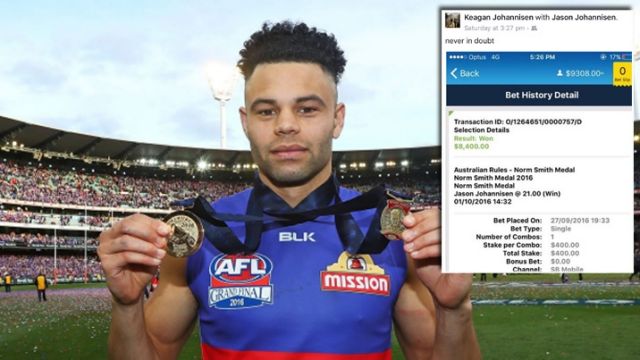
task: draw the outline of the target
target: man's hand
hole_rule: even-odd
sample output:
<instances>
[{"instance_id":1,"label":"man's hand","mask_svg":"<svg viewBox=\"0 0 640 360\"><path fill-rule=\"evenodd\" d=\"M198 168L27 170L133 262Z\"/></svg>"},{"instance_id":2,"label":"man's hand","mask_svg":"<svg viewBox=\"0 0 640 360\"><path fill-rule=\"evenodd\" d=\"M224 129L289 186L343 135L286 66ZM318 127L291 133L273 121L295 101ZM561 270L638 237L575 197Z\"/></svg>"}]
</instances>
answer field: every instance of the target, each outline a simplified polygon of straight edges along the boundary
<instances>
[{"instance_id":1,"label":"man's hand","mask_svg":"<svg viewBox=\"0 0 640 360\"><path fill-rule=\"evenodd\" d=\"M98 253L107 281L107 285L116 302L123 305L129 305L138 302L142 296L144 288L158 270L158 266L165 255L166 237L169 233L170 229L168 225L160 221L141 214L137 214L126 217L111 228L102 232L98 238L99 242Z\"/></svg>"},{"instance_id":2,"label":"man's hand","mask_svg":"<svg viewBox=\"0 0 640 360\"><path fill-rule=\"evenodd\" d=\"M442 274L440 262L441 250L440 211L436 209L430 209L406 215L403 220L406 230L401 234L404 242L404 249L415 262L416 275L430 291L439 307L449 309L457 309L468 299L471 290L472 274Z\"/></svg>"}]
</instances>

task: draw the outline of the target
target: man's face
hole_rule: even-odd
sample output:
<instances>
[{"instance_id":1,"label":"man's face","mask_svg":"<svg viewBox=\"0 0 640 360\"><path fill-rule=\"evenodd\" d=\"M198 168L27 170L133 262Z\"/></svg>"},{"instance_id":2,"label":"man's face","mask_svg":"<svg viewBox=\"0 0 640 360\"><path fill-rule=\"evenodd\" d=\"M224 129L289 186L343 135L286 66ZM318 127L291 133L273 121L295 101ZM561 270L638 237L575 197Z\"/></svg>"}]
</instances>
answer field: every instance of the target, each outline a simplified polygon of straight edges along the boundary
<instances>
[{"instance_id":1,"label":"man's face","mask_svg":"<svg viewBox=\"0 0 640 360\"><path fill-rule=\"evenodd\" d=\"M323 71L319 64L284 62L280 63L258 65L245 85L245 107L240 109L240 113L244 130L250 142L253 159L258 166L261 175L276 186L297 186L319 179L326 179L331 172L332 140L340 135L344 120L344 104L336 104L336 88L332 77Z\"/></svg>"}]
</instances>

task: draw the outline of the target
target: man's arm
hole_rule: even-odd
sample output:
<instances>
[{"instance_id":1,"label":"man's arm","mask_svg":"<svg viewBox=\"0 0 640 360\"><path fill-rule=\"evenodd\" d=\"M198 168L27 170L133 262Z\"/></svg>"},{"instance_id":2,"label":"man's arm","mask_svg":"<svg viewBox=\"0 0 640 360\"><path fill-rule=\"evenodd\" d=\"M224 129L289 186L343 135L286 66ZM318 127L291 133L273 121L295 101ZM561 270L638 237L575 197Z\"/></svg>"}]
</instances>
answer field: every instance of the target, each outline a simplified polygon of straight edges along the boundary
<instances>
[{"instance_id":1,"label":"man's arm","mask_svg":"<svg viewBox=\"0 0 640 360\"><path fill-rule=\"evenodd\" d=\"M394 317L395 333L405 356L407 360L420 359L430 359L432 354L435 341L436 324L435 319L435 309L432 298L428 291L419 281L416 277L412 259L408 259L408 273L407 278L400 291L399 296L394 308Z\"/></svg>"},{"instance_id":2,"label":"man's arm","mask_svg":"<svg viewBox=\"0 0 640 360\"><path fill-rule=\"evenodd\" d=\"M481 357L472 320L471 303L469 298L462 302L458 308L451 309L438 305L433 299L429 291L415 274L414 259L408 258L408 277L401 290L394 309L394 316L395 332L406 359L477 359Z\"/></svg>"},{"instance_id":3,"label":"man's arm","mask_svg":"<svg viewBox=\"0 0 640 360\"><path fill-rule=\"evenodd\" d=\"M471 299L467 298L457 309L450 309L440 306L436 306L436 345L433 352L433 359L480 359L481 355L479 346L473 324Z\"/></svg>"},{"instance_id":4,"label":"man's arm","mask_svg":"<svg viewBox=\"0 0 640 360\"><path fill-rule=\"evenodd\" d=\"M158 269L157 265L164 256L163 248L166 244L164 238L168 233L161 222L142 215L132 215L100 235L100 246L98 250L107 279L107 284L112 295L112 319L109 340L109 356L114 359L171 359L176 358L192 330L196 315L197 303L186 283L186 259L163 258L161 267L162 277L157 291L145 305L143 298L143 289Z\"/></svg>"},{"instance_id":5,"label":"man's arm","mask_svg":"<svg viewBox=\"0 0 640 360\"><path fill-rule=\"evenodd\" d=\"M403 219L403 224L408 228L401 234L408 259L408 276L397 303L395 311L397 330L405 343L407 358L412 359L432 358L437 359L480 359L481 355L473 325L470 296L471 282L471 274L442 274L440 263L441 259L440 214L438 210L432 209L410 214ZM432 345L432 352L427 351Z\"/></svg>"},{"instance_id":6,"label":"man's arm","mask_svg":"<svg viewBox=\"0 0 640 360\"><path fill-rule=\"evenodd\" d=\"M150 299L143 305L143 296L133 305L120 305L113 301L111 330L109 338L109 351L112 359L176 359L193 330L197 313L197 303L186 282L186 259L177 259L167 256L160 267L162 278Z\"/></svg>"},{"instance_id":7,"label":"man's arm","mask_svg":"<svg viewBox=\"0 0 640 360\"><path fill-rule=\"evenodd\" d=\"M158 285L145 307L145 314L147 329L156 348L160 350L163 358L177 358L181 349L192 333L197 317L198 304L187 283L186 269L187 258L178 259L168 256L163 262L160 269L163 278L158 281Z\"/></svg>"}]
</instances>

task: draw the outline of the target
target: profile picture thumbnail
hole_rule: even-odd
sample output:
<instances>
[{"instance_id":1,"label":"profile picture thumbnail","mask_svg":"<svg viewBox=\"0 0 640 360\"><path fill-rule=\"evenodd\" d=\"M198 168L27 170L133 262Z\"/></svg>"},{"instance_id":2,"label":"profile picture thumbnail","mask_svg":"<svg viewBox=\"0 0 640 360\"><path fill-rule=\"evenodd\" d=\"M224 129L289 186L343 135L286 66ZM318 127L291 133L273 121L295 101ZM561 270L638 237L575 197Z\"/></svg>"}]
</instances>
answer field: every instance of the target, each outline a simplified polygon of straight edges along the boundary
<instances>
[{"instance_id":1,"label":"profile picture thumbnail","mask_svg":"<svg viewBox=\"0 0 640 360\"><path fill-rule=\"evenodd\" d=\"M445 27L448 28L460 28L460 13L445 13Z\"/></svg>"}]
</instances>

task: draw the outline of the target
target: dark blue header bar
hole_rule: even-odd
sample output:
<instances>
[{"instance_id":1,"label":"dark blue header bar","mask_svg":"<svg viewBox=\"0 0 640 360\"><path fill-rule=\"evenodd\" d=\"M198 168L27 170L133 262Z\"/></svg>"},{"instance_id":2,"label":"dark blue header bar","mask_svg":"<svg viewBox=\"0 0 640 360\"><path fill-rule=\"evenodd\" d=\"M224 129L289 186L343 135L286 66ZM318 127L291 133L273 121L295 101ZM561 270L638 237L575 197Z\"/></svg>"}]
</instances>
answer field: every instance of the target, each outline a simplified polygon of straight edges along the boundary
<instances>
[{"instance_id":1,"label":"dark blue header bar","mask_svg":"<svg viewBox=\"0 0 640 360\"><path fill-rule=\"evenodd\" d=\"M632 92L631 87L615 87L611 85L446 85L446 106L490 106L494 105L503 106L632 106Z\"/></svg>"}]
</instances>

